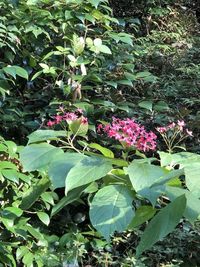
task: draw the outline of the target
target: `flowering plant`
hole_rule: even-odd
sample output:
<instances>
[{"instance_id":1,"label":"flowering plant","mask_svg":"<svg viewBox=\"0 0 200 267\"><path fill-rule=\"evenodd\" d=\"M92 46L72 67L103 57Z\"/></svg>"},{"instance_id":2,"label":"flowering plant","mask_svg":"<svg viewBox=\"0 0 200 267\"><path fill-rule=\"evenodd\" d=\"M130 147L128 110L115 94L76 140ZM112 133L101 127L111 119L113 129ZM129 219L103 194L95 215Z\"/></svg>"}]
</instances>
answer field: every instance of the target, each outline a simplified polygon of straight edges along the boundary
<instances>
[{"instance_id":1,"label":"flowering plant","mask_svg":"<svg viewBox=\"0 0 200 267\"><path fill-rule=\"evenodd\" d=\"M102 124L98 125L98 132L104 132L109 138L113 138L116 140L120 141L123 146L126 147L130 147L132 146L139 150L144 152L157 149L156 148L156 142L157 136L152 132L147 132L144 127L137 123L132 119L127 118L122 120L118 118L113 117L112 119L112 123L105 125Z\"/></svg>"},{"instance_id":2,"label":"flowering plant","mask_svg":"<svg viewBox=\"0 0 200 267\"><path fill-rule=\"evenodd\" d=\"M62 126L63 127L66 123L69 124L74 121L81 119L81 124L87 124L88 122L87 118L83 116L83 112L82 109L78 109L74 112L65 112L64 108L62 107L59 108L60 113L54 116L53 117L51 121L50 119L47 123L47 127L51 127L58 124Z\"/></svg>"},{"instance_id":3,"label":"flowering plant","mask_svg":"<svg viewBox=\"0 0 200 267\"><path fill-rule=\"evenodd\" d=\"M59 111L60 112L56 115L52 117L52 119L47 122L46 126L51 128L57 126L61 127L66 133L66 137L67 141L62 140L58 140L65 145L65 148L71 148L78 152L80 152L74 145L75 138L78 136L86 136L86 135L88 131L88 119L83 115L83 111L80 109L78 109L73 112L66 112L64 108L60 106Z\"/></svg>"},{"instance_id":4,"label":"flowering plant","mask_svg":"<svg viewBox=\"0 0 200 267\"><path fill-rule=\"evenodd\" d=\"M173 122L169 124L166 126L161 127L157 127L156 130L159 132L163 139L170 153L176 148L182 148L182 149L184 148L178 145L186 139L187 138L193 136L192 131L189 131L186 127L186 125L184 121L180 121L178 119L177 123Z\"/></svg>"}]
</instances>

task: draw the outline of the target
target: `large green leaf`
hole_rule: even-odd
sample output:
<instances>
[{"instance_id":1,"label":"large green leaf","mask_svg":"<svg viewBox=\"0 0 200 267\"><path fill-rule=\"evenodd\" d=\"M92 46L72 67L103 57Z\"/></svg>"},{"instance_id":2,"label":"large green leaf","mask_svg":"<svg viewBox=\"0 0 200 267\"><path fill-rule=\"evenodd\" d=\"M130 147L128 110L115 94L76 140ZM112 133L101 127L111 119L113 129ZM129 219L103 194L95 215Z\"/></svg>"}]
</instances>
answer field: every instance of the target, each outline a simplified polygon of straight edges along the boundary
<instances>
[{"instance_id":1,"label":"large green leaf","mask_svg":"<svg viewBox=\"0 0 200 267\"><path fill-rule=\"evenodd\" d=\"M58 188L65 187L65 182L67 175L71 169L73 167L86 157L82 154L76 153L65 153L58 156L51 162L48 172L50 178L53 185L54 189Z\"/></svg>"},{"instance_id":2,"label":"large green leaf","mask_svg":"<svg viewBox=\"0 0 200 267\"><path fill-rule=\"evenodd\" d=\"M32 133L28 136L29 140L28 143L31 144L29 143L33 143L49 140L54 140L58 138L59 137L66 137L66 132L64 131L47 130L46 130L38 130Z\"/></svg>"},{"instance_id":3,"label":"large green leaf","mask_svg":"<svg viewBox=\"0 0 200 267\"><path fill-rule=\"evenodd\" d=\"M194 161L188 162L184 164L185 166L184 171L185 169L185 173L186 185L190 191L193 191L200 190L200 160L196 161L196 162Z\"/></svg>"},{"instance_id":4,"label":"large green leaf","mask_svg":"<svg viewBox=\"0 0 200 267\"><path fill-rule=\"evenodd\" d=\"M170 186L166 186L165 191L166 194L172 201L178 197L184 194L185 194L187 202L186 208L184 214L184 215L190 222L192 224L199 218L200 214L200 198L199 200L200 194L198 191L198 195L185 189Z\"/></svg>"},{"instance_id":5,"label":"large green leaf","mask_svg":"<svg viewBox=\"0 0 200 267\"><path fill-rule=\"evenodd\" d=\"M116 231L120 232L126 230L134 215L134 211L132 205L133 198L130 190L126 187L122 185L109 185L99 190L94 197L91 204L90 213L90 218L93 226L108 240L112 234Z\"/></svg>"},{"instance_id":6,"label":"large green leaf","mask_svg":"<svg viewBox=\"0 0 200 267\"><path fill-rule=\"evenodd\" d=\"M161 159L161 166L167 166L169 165L174 166L178 164L180 164L181 167L183 167L189 163L189 164L193 162L200 161L200 155L193 153L187 152L183 152L172 154L164 152L159 152L159 155Z\"/></svg>"},{"instance_id":7,"label":"large green leaf","mask_svg":"<svg viewBox=\"0 0 200 267\"><path fill-rule=\"evenodd\" d=\"M145 188L149 188L152 185L158 181L160 181L161 177L165 176L166 172L164 169L158 166L152 165L145 163L140 163L133 161L129 166L127 169L130 179L134 189L136 190L136 192L141 190Z\"/></svg>"},{"instance_id":8,"label":"large green leaf","mask_svg":"<svg viewBox=\"0 0 200 267\"><path fill-rule=\"evenodd\" d=\"M105 176L112 168L112 164L108 161L100 158L94 157L86 157L79 163L74 166L69 172L66 178L65 189L66 194L68 193L67 192L75 188L89 183L99 179Z\"/></svg>"},{"instance_id":9,"label":"large green leaf","mask_svg":"<svg viewBox=\"0 0 200 267\"><path fill-rule=\"evenodd\" d=\"M136 254L137 256L141 255L144 251L152 247L152 245L163 238L171 232L173 231L173 230L179 222L185 210L186 204L186 200L185 195L181 195L180 197L176 198L173 202L169 204L158 213L151 221L145 230L141 238L141 240L136 250Z\"/></svg>"},{"instance_id":10,"label":"large green leaf","mask_svg":"<svg viewBox=\"0 0 200 267\"><path fill-rule=\"evenodd\" d=\"M23 166L24 171L33 171L38 170L42 168L47 166L50 162L52 160L62 153L64 153L62 150L51 145L46 143L43 143L39 144L35 144L27 146L20 152L20 160Z\"/></svg>"}]
</instances>

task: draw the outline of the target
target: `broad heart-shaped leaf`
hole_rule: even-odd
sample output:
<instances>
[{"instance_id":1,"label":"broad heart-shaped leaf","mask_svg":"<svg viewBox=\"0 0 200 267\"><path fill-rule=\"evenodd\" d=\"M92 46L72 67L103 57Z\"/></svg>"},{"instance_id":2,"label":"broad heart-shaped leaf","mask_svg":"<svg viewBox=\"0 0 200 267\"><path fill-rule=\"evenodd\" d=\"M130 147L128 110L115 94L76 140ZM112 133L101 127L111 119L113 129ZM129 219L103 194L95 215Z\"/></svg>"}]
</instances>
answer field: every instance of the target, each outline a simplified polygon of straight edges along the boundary
<instances>
[{"instance_id":1,"label":"broad heart-shaped leaf","mask_svg":"<svg viewBox=\"0 0 200 267\"><path fill-rule=\"evenodd\" d=\"M148 188L152 185L158 181L160 181L160 178L166 175L166 170L158 166L152 165L145 163L140 163L133 161L129 166L127 169L132 185L136 192L137 192L146 188Z\"/></svg>"},{"instance_id":2,"label":"broad heart-shaped leaf","mask_svg":"<svg viewBox=\"0 0 200 267\"><path fill-rule=\"evenodd\" d=\"M103 159L95 157L86 157L79 163L74 166L69 172L66 178L65 188L65 192L67 196L67 192L75 188L89 183L99 179L105 176L112 168L112 164L108 161L105 160L107 159Z\"/></svg>"},{"instance_id":3,"label":"broad heart-shaped leaf","mask_svg":"<svg viewBox=\"0 0 200 267\"><path fill-rule=\"evenodd\" d=\"M27 146L22 150L20 152L20 160L23 166L24 171L33 171L38 170L42 168L47 166L50 162L52 160L62 153L64 153L62 150L51 145L46 143L42 143L40 144L35 144Z\"/></svg>"},{"instance_id":4,"label":"broad heart-shaped leaf","mask_svg":"<svg viewBox=\"0 0 200 267\"><path fill-rule=\"evenodd\" d=\"M186 199L185 195L181 195L181 196L177 198L160 211L151 221L145 230L141 238L141 240L136 250L136 254L137 256L141 255L144 251L152 247L152 245L156 243L158 241L163 238L171 232L173 231L173 230L179 222L185 210L186 204Z\"/></svg>"},{"instance_id":5,"label":"broad heart-shaped leaf","mask_svg":"<svg viewBox=\"0 0 200 267\"><path fill-rule=\"evenodd\" d=\"M86 157L82 154L76 153L65 153L58 156L54 159L51 162L48 172L50 178L53 185L54 189L59 188L65 187L65 182L67 175L72 167L73 167Z\"/></svg>"},{"instance_id":6,"label":"broad heart-shaped leaf","mask_svg":"<svg viewBox=\"0 0 200 267\"><path fill-rule=\"evenodd\" d=\"M192 224L197 220L200 215L200 201L199 196L200 198L200 192L198 192L198 195L185 189L175 187L171 186L166 186L165 189L165 194L171 199L169 200L173 200L178 197L184 194L185 194L187 202L186 208L184 214L184 215L189 221Z\"/></svg>"},{"instance_id":7,"label":"broad heart-shaped leaf","mask_svg":"<svg viewBox=\"0 0 200 267\"><path fill-rule=\"evenodd\" d=\"M121 232L126 230L134 215L134 211L132 205L133 198L130 190L126 187L122 185L110 185L105 187L104 187L97 192L92 201L90 209L90 219L93 226L108 240L112 234L116 231Z\"/></svg>"},{"instance_id":8,"label":"broad heart-shaped leaf","mask_svg":"<svg viewBox=\"0 0 200 267\"><path fill-rule=\"evenodd\" d=\"M193 153L187 152L183 152L172 154L164 152L158 152L161 159L161 166L166 166L170 165L173 166L178 164L182 167L185 167L183 166L188 165L193 162L200 162L200 155Z\"/></svg>"},{"instance_id":9,"label":"broad heart-shaped leaf","mask_svg":"<svg viewBox=\"0 0 200 267\"><path fill-rule=\"evenodd\" d=\"M33 143L42 142L40 141L54 140L58 138L56 137L64 137L66 136L66 132L64 131L47 130L46 130L38 130L34 132L29 135L28 138L29 139L28 144Z\"/></svg>"},{"instance_id":10,"label":"broad heart-shaped leaf","mask_svg":"<svg viewBox=\"0 0 200 267\"><path fill-rule=\"evenodd\" d=\"M199 190L200 192L200 160L198 161L192 161L187 163L184 168L185 172L186 185L187 187L190 191L194 191Z\"/></svg>"}]
</instances>

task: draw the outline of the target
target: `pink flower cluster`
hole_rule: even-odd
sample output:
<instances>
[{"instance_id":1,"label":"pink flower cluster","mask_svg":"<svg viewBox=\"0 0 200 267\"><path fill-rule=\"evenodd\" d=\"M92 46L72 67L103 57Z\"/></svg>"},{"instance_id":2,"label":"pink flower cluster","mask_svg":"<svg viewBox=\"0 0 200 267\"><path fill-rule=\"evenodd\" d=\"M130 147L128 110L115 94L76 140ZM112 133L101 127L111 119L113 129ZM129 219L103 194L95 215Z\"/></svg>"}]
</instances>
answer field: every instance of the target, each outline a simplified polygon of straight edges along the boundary
<instances>
[{"instance_id":1,"label":"pink flower cluster","mask_svg":"<svg viewBox=\"0 0 200 267\"><path fill-rule=\"evenodd\" d=\"M97 131L106 133L108 137L113 138L119 141L129 147L133 146L137 149L145 152L151 150L155 150L156 148L156 142L157 136L152 132L147 132L144 128L144 126L142 126L137 123L132 119L127 118L122 120L118 118L113 117L112 123L106 125L102 125L102 124L98 125Z\"/></svg>"},{"instance_id":2,"label":"pink flower cluster","mask_svg":"<svg viewBox=\"0 0 200 267\"><path fill-rule=\"evenodd\" d=\"M164 134L170 130L171 130L175 131L174 130L185 133L186 134L189 136L193 136L192 131L190 131L186 128L185 127L186 125L184 121L183 120L181 121L178 120L177 123L173 122L164 127L157 127L156 129L160 134Z\"/></svg>"},{"instance_id":3,"label":"pink flower cluster","mask_svg":"<svg viewBox=\"0 0 200 267\"><path fill-rule=\"evenodd\" d=\"M53 117L53 119L48 121L47 124L48 127L52 127L53 126L61 123L62 122L67 122L74 121L80 118L81 118L81 123L84 124L88 123L88 122L87 118L82 115L83 113L81 109L78 109L74 112L64 112L62 109L63 114L61 115L57 115Z\"/></svg>"}]
</instances>

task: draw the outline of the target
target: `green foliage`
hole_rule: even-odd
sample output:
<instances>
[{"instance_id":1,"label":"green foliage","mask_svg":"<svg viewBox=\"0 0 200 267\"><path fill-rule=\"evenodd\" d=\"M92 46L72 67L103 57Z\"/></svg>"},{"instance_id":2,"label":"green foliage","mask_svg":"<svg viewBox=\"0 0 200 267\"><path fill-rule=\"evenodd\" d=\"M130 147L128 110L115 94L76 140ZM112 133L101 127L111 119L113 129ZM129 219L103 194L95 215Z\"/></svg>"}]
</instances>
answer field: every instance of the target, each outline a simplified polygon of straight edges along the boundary
<instances>
[{"instance_id":1,"label":"green foliage","mask_svg":"<svg viewBox=\"0 0 200 267\"><path fill-rule=\"evenodd\" d=\"M138 1L76 0L64 1L42 0L0 1L0 108L1 119L0 133L10 141L1 138L0 143L0 266L76 266L80 265L103 266L151 266L167 263L169 248L162 251L160 240L164 238L165 243L171 235L175 239L187 236L194 239L192 233L200 217L199 158L199 75L199 39L195 14L188 8L190 1ZM174 147L173 154L165 152L167 148L158 137L156 151L144 153L138 151L133 147L127 147L99 134L95 127L100 123L106 125L112 116L134 118L150 131L171 121L186 120L193 131L194 139L186 139L183 144L185 152L179 152L180 147ZM48 129L49 123L66 112L74 112L78 117L74 120L69 120L53 125L54 129ZM161 251L156 262L153 256L157 247ZM183 257L179 257L171 266L179 266ZM166 256L166 260L160 261L161 254ZM189 230L180 230L188 225ZM173 231L178 233L178 237L173 236ZM180 245L178 249L183 249L184 245ZM188 258L194 254L193 249ZM136 260L135 253L140 257Z\"/></svg>"}]
</instances>

